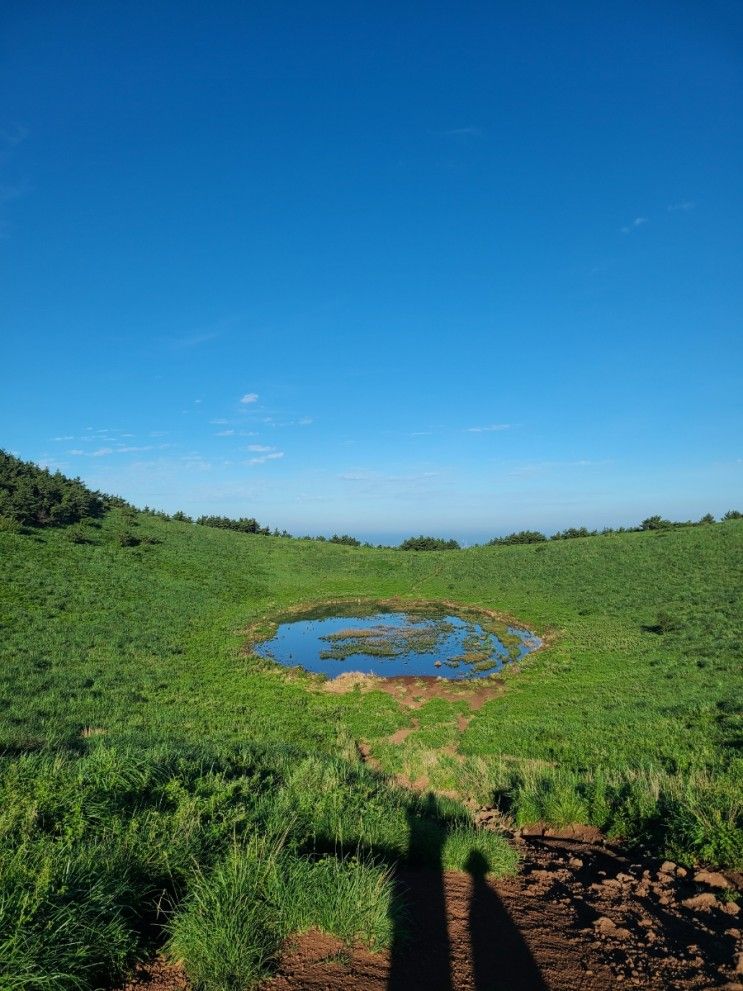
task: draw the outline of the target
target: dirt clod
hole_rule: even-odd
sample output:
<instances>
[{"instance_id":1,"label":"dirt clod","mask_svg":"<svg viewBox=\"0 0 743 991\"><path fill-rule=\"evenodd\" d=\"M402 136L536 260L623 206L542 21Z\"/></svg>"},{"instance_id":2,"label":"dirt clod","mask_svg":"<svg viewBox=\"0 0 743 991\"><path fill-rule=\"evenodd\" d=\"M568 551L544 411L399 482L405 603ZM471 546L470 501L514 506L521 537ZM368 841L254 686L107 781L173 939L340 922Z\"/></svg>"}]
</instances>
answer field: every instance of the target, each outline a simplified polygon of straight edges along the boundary
<instances>
[{"instance_id":1,"label":"dirt clod","mask_svg":"<svg viewBox=\"0 0 743 991\"><path fill-rule=\"evenodd\" d=\"M718 889L727 889L731 887L730 883L724 875L718 872L712 872L705 870L699 870L694 875L694 881L699 884Z\"/></svg>"},{"instance_id":2,"label":"dirt clod","mask_svg":"<svg viewBox=\"0 0 743 991\"><path fill-rule=\"evenodd\" d=\"M683 907L695 911L707 911L718 906L717 898L713 894L706 893L685 899L682 903Z\"/></svg>"}]
</instances>

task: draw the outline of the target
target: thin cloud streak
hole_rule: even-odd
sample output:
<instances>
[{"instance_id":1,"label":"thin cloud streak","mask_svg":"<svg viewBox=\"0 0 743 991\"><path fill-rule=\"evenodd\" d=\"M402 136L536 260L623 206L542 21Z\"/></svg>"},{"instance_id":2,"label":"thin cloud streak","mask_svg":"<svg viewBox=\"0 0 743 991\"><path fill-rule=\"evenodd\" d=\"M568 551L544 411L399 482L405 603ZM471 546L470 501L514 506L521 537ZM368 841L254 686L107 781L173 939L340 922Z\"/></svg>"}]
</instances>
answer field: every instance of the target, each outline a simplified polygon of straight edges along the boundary
<instances>
[{"instance_id":1,"label":"thin cloud streak","mask_svg":"<svg viewBox=\"0 0 743 991\"><path fill-rule=\"evenodd\" d=\"M466 432L474 433L495 432L505 431L512 428L512 424L491 424L493 425L477 426L466 428Z\"/></svg>"},{"instance_id":2,"label":"thin cloud streak","mask_svg":"<svg viewBox=\"0 0 743 991\"><path fill-rule=\"evenodd\" d=\"M648 218L642 216L638 216L632 220L630 224L621 228L621 232L624 234L629 234L648 223Z\"/></svg>"},{"instance_id":3,"label":"thin cloud streak","mask_svg":"<svg viewBox=\"0 0 743 991\"><path fill-rule=\"evenodd\" d=\"M271 461L282 459L284 456L284 451L275 451L262 456L250 459L246 463L251 466L262 464Z\"/></svg>"}]
</instances>

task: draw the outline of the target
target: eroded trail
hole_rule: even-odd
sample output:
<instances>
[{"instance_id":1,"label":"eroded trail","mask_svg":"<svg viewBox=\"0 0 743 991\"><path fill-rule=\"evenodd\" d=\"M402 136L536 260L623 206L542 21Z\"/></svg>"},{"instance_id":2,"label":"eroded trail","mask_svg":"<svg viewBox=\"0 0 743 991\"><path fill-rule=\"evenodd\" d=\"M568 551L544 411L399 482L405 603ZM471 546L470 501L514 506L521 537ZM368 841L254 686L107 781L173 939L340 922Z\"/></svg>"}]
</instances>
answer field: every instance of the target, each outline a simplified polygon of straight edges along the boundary
<instances>
[{"instance_id":1,"label":"eroded trail","mask_svg":"<svg viewBox=\"0 0 743 991\"><path fill-rule=\"evenodd\" d=\"M723 891L707 881L681 876L669 865L632 864L617 851L576 839L530 836L519 839L524 859L519 876L497 881L485 879L474 864L470 873L420 871L403 873L400 878L410 909L408 941L395 944L389 953L375 955L359 950L345 954L337 941L310 932L290 946L277 976L265 984L265 991L398 991L405 988L415 991L603 991L621 986L654 989L743 988L740 936L736 903L719 899Z\"/></svg>"},{"instance_id":2,"label":"eroded trail","mask_svg":"<svg viewBox=\"0 0 743 991\"><path fill-rule=\"evenodd\" d=\"M715 988L743 991L743 962L739 905L724 894L723 877L705 872L687 874L672 864L630 862L620 851L578 834L571 836L528 835L516 838L523 858L519 876L495 881L485 878L477 861L468 864L469 872L402 871L397 879L409 910L404 932L397 933L390 951L376 955L361 949L350 950L332 937L311 931L290 942L275 977L263 984L262 991L566 991L606 991L620 987L698 991ZM176 968L158 965L129 987L154 991L187 991L188 985Z\"/></svg>"}]
</instances>

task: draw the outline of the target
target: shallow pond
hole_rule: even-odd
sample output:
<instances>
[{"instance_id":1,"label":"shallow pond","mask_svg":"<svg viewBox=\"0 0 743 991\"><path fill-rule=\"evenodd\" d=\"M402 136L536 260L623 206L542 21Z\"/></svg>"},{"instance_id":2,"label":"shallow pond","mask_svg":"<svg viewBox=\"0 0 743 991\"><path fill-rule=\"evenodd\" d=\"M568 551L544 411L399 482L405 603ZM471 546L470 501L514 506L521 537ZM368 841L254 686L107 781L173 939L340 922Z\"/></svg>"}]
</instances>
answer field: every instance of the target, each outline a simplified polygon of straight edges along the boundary
<instances>
[{"instance_id":1,"label":"shallow pond","mask_svg":"<svg viewBox=\"0 0 743 991\"><path fill-rule=\"evenodd\" d=\"M541 646L541 641L530 631L507 625L487 617L463 617L444 612L402 611L376 607L368 612L357 609L342 615L342 609L336 605L332 614L326 609L281 621L274 637L254 647L254 653L289 667L298 667L333 678L350 671L387 677L402 676L430 676L456 679L485 677L498 672L504 666Z\"/></svg>"}]
</instances>

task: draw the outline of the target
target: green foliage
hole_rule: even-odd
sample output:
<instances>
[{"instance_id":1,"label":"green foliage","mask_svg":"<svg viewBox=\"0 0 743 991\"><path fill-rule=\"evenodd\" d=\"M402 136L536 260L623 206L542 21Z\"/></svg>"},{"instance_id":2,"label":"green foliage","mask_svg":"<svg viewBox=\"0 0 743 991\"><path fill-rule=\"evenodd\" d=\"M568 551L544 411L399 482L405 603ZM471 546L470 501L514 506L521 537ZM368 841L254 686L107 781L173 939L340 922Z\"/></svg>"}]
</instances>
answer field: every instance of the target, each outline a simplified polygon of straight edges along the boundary
<instances>
[{"instance_id":1,"label":"green foliage","mask_svg":"<svg viewBox=\"0 0 743 991\"><path fill-rule=\"evenodd\" d=\"M663 518L659 515L654 515L643 520L640 525L640 529L644 531L651 530L665 530L673 528L675 524L671 521Z\"/></svg>"},{"instance_id":2,"label":"green foliage","mask_svg":"<svg viewBox=\"0 0 743 991\"><path fill-rule=\"evenodd\" d=\"M743 519L743 515L740 511L734 510L729 510L724 514L723 519L724 521L735 520Z\"/></svg>"},{"instance_id":3,"label":"green foliage","mask_svg":"<svg viewBox=\"0 0 743 991\"><path fill-rule=\"evenodd\" d=\"M662 634L677 631L681 628L681 623L679 619L666 610L659 610L654 628L655 631Z\"/></svg>"},{"instance_id":4,"label":"green foliage","mask_svg":"<svg viewBox=\"0 0 743 991\"><path fill-rule=\"evenodd\" d=\"M540 543L546 541L547 537L539 531L527 530L515 532L503 537L498 537L494 538L488 542L488 546Z\"/></svg>"},{"instance_id":5,"label":"green foliage","mask_svg":"<svg viewBox=\"0 0 743 991\"><path fill-rule=\"evenodd\" d=\"M201 516L195 521L199 525L222 529L226 529L247 534L254 534L267 535L271 533L269 527L263 527L253 518L246 518L232 519L228 517L220 516Z\"/></svg>"},{"instance_id":6,"label":"green foliage","mask_svg":"<svg viewBox=\"0 0 743 991\"><path fill-rule=\"evenodd\" d=\"M186 905L171 921L169 950L172 956L184 963L189 977L197 987L209 991L243 991L267 975L277 955L283 938L288 933L283 923L281 897L288 894L281 882L287 866L279 861L280 852L276 844L255 836L242 848L236 847L208 874L197 872L192 883Z\"/></svg>"},{"instance_id":7,"label":"green foliage","mask_svg":"<svg viewBox=\"0 0 743 991\"><path fill-rule=\"evenodd\" d=\"M590 531L584 527L575 528L575 526L552 534L551 540L565 540L593 536L597 535L596 531Z\"/></svg>"},{"instance_id":8,"label":"green foliage","mask_svg":"<svg viewBox=\"0 0 743 991\"><path fill-rule=\"evenodd\" d=\"M121 528L116 534L116 542L122 547L136 547L142 542L141 538L127 528Z\"/></svg>"},{"instance_id":9,"label":"green foliage","mask_svg":"<svg viewBox=\"0 0 743 991\"><path fill-rule=\"evenodd\" d=\"M66 536L69 541L74 544L85 544L89 542L89 535L87 530L82 525L72 525L66 529Z\"/></svg>"},{"instance_id":10,"label":"green foliage","mask_svg":"<svg viewBox=\"0 0 743 991\"><path fill-rule=\"evenodd\" d=\"M170 926L169 954L183 962L190 980L205 991L244 991L269 974L285 937L294 932L317 928L338 936L349 943L360 940L375 950L390 944L391 932L392 883L390 870L353 858L322 857L316 861L298 857L285 850L281 841L255 836L242 846L235 846L210 874L197 873L182 911L177 913Z\"/></svg>"},{"instance_id":11,"label":"green foliage","mask_svg":"<svg viewBox=\"0 0 743 991\"><path fill-rule=\"evenodd\" d=\"M361 546L361 542L356 538L349 535L339 535L335 534L328 539L330 543L347 545L348 546L357 547Z\"/></svg>"},{"instance_id":12,"label":"green foliage","mask_svg":"<svg viewBox=\"0 0 743 991\"><path fill-rule=\"evenodd\" d=\"M100 516L104 511L104 501L101 495L90 490L78 479L70 479L57 472L53 474L48 470L20 460L0 449L0 517L22 525L37 527L60 526L76 522L86 517Z\"/></svg>"},{"instance_id":13,"label":"green foliage","mask_svg":"<svg viewBox=\"0 0 743 991\"><path fill-rule=\"evenodd\" d=\"M458 542L452 539L448 540L420 535L422 536L408 538L399 545L401 550L425 551L454 550L459 550L460 546Z\"/></svg>"}]
</instances>

